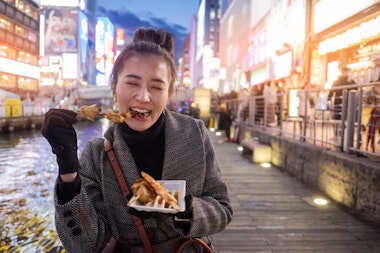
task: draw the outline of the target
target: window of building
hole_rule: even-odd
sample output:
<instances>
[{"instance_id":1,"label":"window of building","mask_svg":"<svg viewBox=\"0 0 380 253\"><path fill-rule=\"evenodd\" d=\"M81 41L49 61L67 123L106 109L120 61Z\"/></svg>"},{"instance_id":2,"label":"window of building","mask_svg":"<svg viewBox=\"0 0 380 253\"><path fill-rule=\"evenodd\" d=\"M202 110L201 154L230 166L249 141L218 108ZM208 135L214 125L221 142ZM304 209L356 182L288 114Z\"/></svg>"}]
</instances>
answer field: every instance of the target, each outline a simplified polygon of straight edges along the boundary
<instances>
[{"instance_id":1,"label":"window of building","mask_svg":"<svg viewBox=\"0 0 380 253\"><path fill-rule=\"evenodd\" d=\"M9 20L4 18L0 18L0 28L10 31L14 31L13 30L14 25Z\"/></svg>"},{"instance_id":2,"label":"window of building","mask_svg":"<svg viewBox=\"0 0 380 253\"><path fill-rule=\"evenodd\" d=\"M38 84L37 80L29 78L22 77L18 77L17 80L18 89L34 91L38 89Z\"/></svg>"},{"instance_id":3,"label":"window of building","mask_svg":"<svg viewBox=\"0 0 380 253\"><path fill-rule=\"evenodd\" d=\"M37 42L37 37L36 33L33 32L18 25L16 25L15 29L15 33L24 38L25 39L27 39L33 42Z\"/></svg>"},{"instance_id":4,"label":"window of building","mask_svg":"<svg viewBox=\"0 0 380 253\"><path fill-rule=\"evenodd\" d=\"M29 16L34 17L32 18L36 19L38 18L38 14L36 10L30 5L24 1L22 0L16 0L15 4L16 8L17 8L22 12Z\"/></svg>"},{"instance_id":5,"label":"window of building","mask_svg":"<svg viewBox=\"0 0 380 253\"><path fill-rule=\"evenodd\" d=\"M20 37L15 37L15 42L16 46L20 48L23 47L23 42L24 40Z\"/></svg>"},{"instance_id":6,"label":"window of building","mask_svg":"<svg viewBox=\"0 0 380 253\"><path fill-rule=\"evenodd\" d=\"M5 2L9 4L14 6L14 0L2 0Z\"/></svg>"},{"instance_id":7,"label":"window of building","mask_svg":"<svg viewBox=\"0 0 380 253\"><path fill-rule=\"evenodd\" d=\"M8 73L0 72L0 87L5 88L17 88L15 87L16 83L16 79L15 75L10 74Z\"/></svg>"},{"instance_id":8,"label":"window of building","mask_svg":"<svg viewBox=\"0 0 380 253\"><path fill-rule=\"evenodd\" d=\"M2 57L10 59L16 59L16 52L15 50L4 45L1 45L0 43L0 57Z\"/></svg>"},{"instance_id":9,"label":"window of building","mask_svg":"<svg viewBox=\"0 0 380 253\"><path fill-rule=\"evenodd\" d=\"M214 20L216 17L216 13L214 9L213 9L211 10L210 11L210 20Z\"/></svg>"},{"instance_id":10,"label":"window of building","mask_svg":"<svg viewBox=\"0 0 380 253\"><path fill-rule=\"evenodd\" d=\"M24 38L27 38L28 37L27 32L27 30L18 25L16 25L15 28L15 33Z\"/></svg>"},{"instance_id":11,"label":"window of building","mask_svg":"<svg viewBox=\"0 0 380 253\"><path fill-rule=\"evenodd\" d=\"M17 60L21 62L28 63L26 64L36 65L38 64L38 60L36 56L30 54L22 51L19 51L18 54Z\"/></svg>"}]
</instances>

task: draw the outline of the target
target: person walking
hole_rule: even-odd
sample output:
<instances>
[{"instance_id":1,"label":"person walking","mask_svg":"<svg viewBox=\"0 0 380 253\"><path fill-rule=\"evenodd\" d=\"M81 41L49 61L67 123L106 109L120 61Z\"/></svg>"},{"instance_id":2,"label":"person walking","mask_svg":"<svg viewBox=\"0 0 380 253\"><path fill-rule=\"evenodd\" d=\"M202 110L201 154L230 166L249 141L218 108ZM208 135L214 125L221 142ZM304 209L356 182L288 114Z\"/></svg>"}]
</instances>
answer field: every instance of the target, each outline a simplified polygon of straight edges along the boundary
<instances>
[{"instance_id":1,"label":"person walking","mask_svg":"<svg viewBox=\"0 0 380 253\"><path fill-rule=\"evenodd\" d=\"M264 87L263 93L265 105L266 122L267 126L272 127L273 127L277 126L276 113L277 94L277 90L276 85L274 81L271 81L269 84Z\"/></svg>"},{"instance_id":2,"label":"person walking","mask_svg":"<svg viewBox=\"0 0 380 253\"><path fill-rule=\"evenodd\" d=\"M300 130L301 140L305 140L305 138L304 134L306 131L304 128L304 124L306 121L306 125L311 119L312 121L314 113L314 108L312 108L311 103L313 100L309 91L308 90L309 86L310 85L306 84L301 88L303 89L298 90L297 94L299 99L298 114L298 116L302 119L299 123Z\"/></svg>"},{"instance_id":3,"label":"person walking","mask_svg":"<svg viewBox=\"0 0 380 253\"><path fill-rule=\"evenodd\" d=\"M332 89L334 90L330 90L328 98L334 101L330 101L333 106L333 119L340 120L342 116L343 100L343 89ZM331 87L334 88L342 86L356 84L355 80L351 78L350 72L350 68L344 67L341 74L333 83Z\"/></svg>"},{"instance_id":4,"label":"person walking","mask_svg":"<svg viewBox=\"0 0 380 253\"><path fill-rule=\"evenodd\" d=\"M341 74L334 82L333 81L332 88L338 88L330 90L328 97L332 106L333 110L333 119L336 120L341 120L342 116L343 106L347 106L348 105L343 105L343 92L344 88L339 87L343 86L356 84L355 80L351 78L350 71L351 70L347 67L343 67L342 70ZM339 132L340 128L338 125L334 125L334 138L339 137ZM348 89L346 90L350 90L352 89Z\"/></svg>"},{"instance_id":5,"label":"person walking","mask_svg":"<svg viewBox=\"0 0 380 253\"><path fill-rule=\"evenodd\" d=\"M375 152L375 143L376 131L378 131L380 137L380 73L376 81L379 84L375 84L371 89L366 92L364 101L373 107L370 113L370 117L366 128L367 129L367 133L366 150L368 150L368 145L370 144L372 151ZM380 140L379 140L377 144L380 144Z\"/></svg>"},{"instance_id":6,"label":"person walking","mask_svg":"<svg viewBox=\"0 0 380 253\"><path fill-rule=\"evenodd\" d=\"M127 46L116 59L110 79L110 85L121 114L130 114L134 117L125 117L122 123L110 125L103 137L88 142L79 160L77 154L77 135L73 125L76 121L77 112L64 109L52 109L47 112L42 129L42 133L52 147L52 152L56 155L59 175L57 179L54 193L55 199L55 218L56 228L63 246L68 253L100 252L113 237L121 244L122 252L147 252L134 220L136 216L140 218L153 252L172 252L183 238L200 238L204 241L206 236L222 231L231 222L233 214L227 187L215 156L215 152L207 129L202 120L170 111L165 108L174 90L176 75L174 60L173 35L161 29L139 28L134 34L132 42ZM127 205L104 147L105 139L111 144L121 170L129 188L141 177L141 171L145 172L156 180L186 180L186 195L183 200L186 206L184 211L173 213L139 211ZM196 252L192 247L184 252Z\"/></svg>"},{"instance_id":7,"label":"person walking","mask_svg":"<svg viewBox=\"0 0 380 253\"><path fill-rule=\"evenodd\" d=\"M224 141L230 141L231 136L230 135L230 130L232 123L233 119L231 111L228 109L226 104L224 103L222 103L219 108L219 113L218 130L222 132L222 136L224 137Z\"/></svg>"}]
</instances>

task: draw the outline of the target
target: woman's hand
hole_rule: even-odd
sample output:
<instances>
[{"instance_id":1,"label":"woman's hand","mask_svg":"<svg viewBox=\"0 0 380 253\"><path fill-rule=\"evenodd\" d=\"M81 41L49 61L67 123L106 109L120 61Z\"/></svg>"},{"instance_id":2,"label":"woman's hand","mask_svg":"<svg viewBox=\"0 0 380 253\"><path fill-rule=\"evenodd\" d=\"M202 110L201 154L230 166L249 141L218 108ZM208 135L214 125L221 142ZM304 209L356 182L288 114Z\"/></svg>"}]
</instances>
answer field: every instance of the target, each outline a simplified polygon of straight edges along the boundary
<instances>
[{"instance_id":1,"label":"woman's hand","mask_svg":"<svg viewBox=\"0 0 380 253\"><path fill-rule=\"evenodd\" d=\"M77 113L70 110L62 109L51 109L46 113L44 122L42 128L42 134L48 141L52 148L52 152L56 155L59 169L59 174L63 176L61 176L62 181L67 182L73 181L76 177L76 173L80 166L79 163L77 153L77 138L75 130L72 125L76 120Z\"/></svg>"}]
</instances>

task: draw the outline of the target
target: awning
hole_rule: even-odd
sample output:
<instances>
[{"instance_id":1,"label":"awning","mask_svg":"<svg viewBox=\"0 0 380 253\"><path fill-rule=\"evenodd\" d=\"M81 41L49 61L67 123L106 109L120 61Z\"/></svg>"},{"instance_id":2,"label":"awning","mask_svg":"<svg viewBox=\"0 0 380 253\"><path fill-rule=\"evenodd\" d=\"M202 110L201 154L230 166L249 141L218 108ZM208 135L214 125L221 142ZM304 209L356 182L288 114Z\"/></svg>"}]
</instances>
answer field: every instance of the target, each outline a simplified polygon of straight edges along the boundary
<instances>
[{"instance_id":1,"label":"awning","mask_svg":"<svg viewBox=\"0 0 380 253\"><path fill-rule=\"evenodd\" d=\"M0 90L0 97L11 98L20 98L20 96L14 93L1 89Z\"/></svg>"}]
</instances>

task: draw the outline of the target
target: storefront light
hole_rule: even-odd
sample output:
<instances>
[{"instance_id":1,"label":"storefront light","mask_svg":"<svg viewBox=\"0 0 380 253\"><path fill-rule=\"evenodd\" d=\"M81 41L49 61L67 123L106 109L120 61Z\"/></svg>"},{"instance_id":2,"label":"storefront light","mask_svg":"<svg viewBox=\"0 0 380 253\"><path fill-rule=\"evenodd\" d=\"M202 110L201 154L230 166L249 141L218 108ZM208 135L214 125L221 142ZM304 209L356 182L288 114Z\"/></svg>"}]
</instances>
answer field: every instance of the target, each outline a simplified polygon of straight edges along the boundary
<instances>
[{"instance_id":1,"label":"storefront light","mask_svg":"<svg viewBox=\"0 0 380 253\"><path fill-rule=\"evenodd\" d=\"M271 166L271 164L269 163L261 163L261 167L264 168L270 168Z\"/></svg>"},{"instance_id":2,"label":"storefront light","mask_svg":"<svg viewBox=\"0 0 380 253\"><path fill-rule=\"evenodd\" d=\"M380 27L380 15L376 19L372 19L366 22L361 23L360 25L353 28L349 29L343 33L331 38L329 38L321 42L318 47L319 54L322 55L339 50L340 49L345 48L358 43L362 40L378 35L379 33L378 27Z\"/></svg>"}]
</instances>

